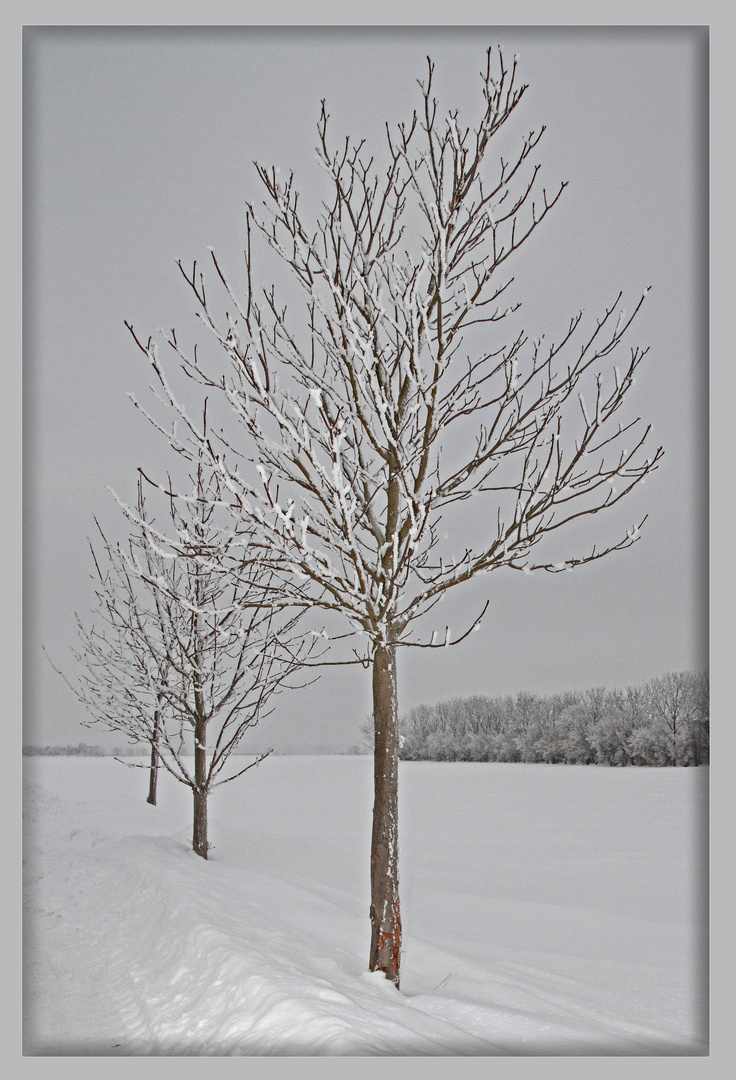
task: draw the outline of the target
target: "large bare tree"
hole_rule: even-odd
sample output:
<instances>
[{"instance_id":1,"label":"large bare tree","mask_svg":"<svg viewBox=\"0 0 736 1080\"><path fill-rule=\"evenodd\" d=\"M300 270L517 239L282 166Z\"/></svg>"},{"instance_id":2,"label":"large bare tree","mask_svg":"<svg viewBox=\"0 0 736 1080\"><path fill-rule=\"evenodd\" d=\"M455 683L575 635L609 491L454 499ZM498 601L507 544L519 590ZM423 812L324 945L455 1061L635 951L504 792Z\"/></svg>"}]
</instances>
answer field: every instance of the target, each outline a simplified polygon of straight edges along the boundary
<instances>
[{"instance_id":1,"label":"large bare tree","mask_svg":"<svg viewBox=\"0 0 736 1080\"><path fill-rule=\"evenodd\" d=\"M235 534L218 526L219 479L198 463L191 488L177 499L168 493L162 522L149 515L140 476L135 507L122 506L133 528L125 546L107 539L98 524L102 547L93 548L97 603L90 620L79 619L76 676L64 678L88 712L90 721L126 734L133 743L149 742L151 749L149 802L156 803L156 777L162 767L193 792L193 850L206 860L209 847L207 813L208 795L215 787L241 776L268 755L263 753L245 765L228 760L238 748L246 731L269 713L272 696L282 690L314 648L314 639L297 634L298 612L273 602L281 590L270 567L251 554L240 558L237 575L227 573L221 562Z\"/></svg>"},{"instance_id":2,"label":"large bare tree","mask_svg":"<svg viewBox=\"0 0 736 1080\"><path fill-rule=\"evenodd\" d=\"M518 323L507 266L556 204L566 184L547 194L531 156L545 128L519 136L515 151L491 152L525 94L513 63L489 48L480 81L480 116L470 127L453 110L442 114L434 95L432 61L421 87L421 108L405 123L386 127L385 146L374 155L362 141L331 142L324 101L318 123L317 156L326 176L324 201L313 215L303 208L294 176L256 165L265 196L262 208L248 204L243 283L236 288L212 252L213 290L200 269L180 267L211 337L192 350L173 331L163 339L187 374L221 394L230 409L217 439L193 424L170 381L156 342L133 334L154 368L158 393L176 413L178 426L138 403L183 455L207 455L235 518L252 526L269 555L318 608L341 615L357 641L352 659L373 669L375 785L371 855L371 966L399 984L401 929L398 886L398 733L396 656L398 647L440 648L463 639L483 617L454 637L448 627L425 633L417 625L454 586L504 567L523 572L568 570L632 546L642 523L604 539L602 546L561 551L557 539L564 529L574 544L576 522L614 507L657 466L662 450L645 450L648 428L619 413L646 350L634 348L616 364L614 357L644 298L624 314L619 294L592 323L574 314L555 340L531 339ZM269 279L255 244L260 236L305 299L293 317ZM460 503L472 500L475 535L452 523Z\"/></svg>"}]
</instances>

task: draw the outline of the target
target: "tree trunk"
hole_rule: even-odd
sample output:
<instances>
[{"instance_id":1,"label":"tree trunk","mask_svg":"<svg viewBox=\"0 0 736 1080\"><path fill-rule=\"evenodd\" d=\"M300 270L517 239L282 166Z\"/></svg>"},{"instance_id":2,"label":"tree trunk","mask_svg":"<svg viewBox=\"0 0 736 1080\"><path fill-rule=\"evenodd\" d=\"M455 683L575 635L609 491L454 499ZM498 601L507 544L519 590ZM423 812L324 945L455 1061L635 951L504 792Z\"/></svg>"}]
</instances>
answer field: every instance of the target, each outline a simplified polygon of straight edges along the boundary
<instances>
[{"instance_id":1,"label":"tree trunk","mask_svg":"<svg viewBox=\"0 0 736 1080\"><path fill-rule=\"evenodd\" d=\"M198 724L195 729L194 762L194 772L195 786L193 790L194 802L193 837L193 850L204 859L208 859L207 799L208 795L207 786L207 764L205 744L206 738L206 726Z\"/></svg>"},{"instance_id":2,"label":"tree trunk","mask_svg":"<svg viewBox=\"0 0 736 1080\"><path fill-rule=\"evenodd\" d=\"M154 717L153 739L151 745L150 771L149 780L149 790L147 802L152 805L156 805L157 799L158 756L157 748L159 732L159 714L157 710Z\"/></svg>"},{"instance_id":3,"label":"tree trunk","mask_svg":"<svg viewBox=\"0 0 736 1080\"><path fill-rule=\"evenodd\" d=\"M673 762L674 768L678 766L677 734L677 717L674 717L671 725L673 736Z\"/></svg>"},{"instance_id":4,"label":"tree trunk","mask_svg":"<svg viewBox=\"0 0 736 1080\"><path fill-rule=\"evenodd\" d=\"M369 967L371 971L380 970L399 988L399 977L401 941L401 924L398 885L398 751L399 747L396 670L396 649L394 645L376 645L373 663L374 752L374 799L371 853L371 903L370 914L372 930Z\"/></svg>"}]
</instances>

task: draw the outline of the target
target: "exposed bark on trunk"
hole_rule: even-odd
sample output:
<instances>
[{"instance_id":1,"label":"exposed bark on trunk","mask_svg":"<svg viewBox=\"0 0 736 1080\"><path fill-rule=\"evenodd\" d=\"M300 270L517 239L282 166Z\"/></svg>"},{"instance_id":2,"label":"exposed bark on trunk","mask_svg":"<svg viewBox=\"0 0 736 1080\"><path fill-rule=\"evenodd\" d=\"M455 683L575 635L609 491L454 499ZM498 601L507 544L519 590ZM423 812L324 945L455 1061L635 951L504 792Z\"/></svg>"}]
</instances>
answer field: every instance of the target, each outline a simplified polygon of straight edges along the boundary
<instances>
[{"instance_id":1,"label":"exposed bark on trunk","mask_svg":"<svg viewBox=\"0 0 736 1080\"><path fill-rule=\"evenodd\" d=\"M195 786L194 793L193 850L204 859L208 859L207 798L207 765L205 744L206 734L206 726L198 724L195 730L194 769Z\"/></svg>"},{"instance_id":2,"label":"exposed bark on trunk","mask_svg":"<svg viewBox=\"0 0 736 1080\"><path fill-rule=\"evenodd\" d=\"M156 805L157 798L158 758L158 750L157 750L159 731L159 713L155 712L154 723L153 738L151 746L150 772L149 779L149 790L147 802L152 805Z\"/></svg>"},{"instance_id":3,"label":"exposed bark on trunk","mask_svg":"<svg viewBox=\"0 0 736 1080\"><path fill-rule=\"evenodd\" d=\"M200 625L200 616L198 612L194 615L193 638L194 660L193 692L195 721L194 728L194 775L195 785L193 795L194 804L193 837L193 850L204 859L208 859L207 796L207 754L206 750L207 728L207 718L205 713L201 679L202 663L201 653L202 641ZM197 573L195 594L199 608L203 600L201 576Z\"/></svg>"},{"instance_id":4,"label":"exposed bark on trunk","mask_svg":"<svg viewBox=\"0 0 736 1080\"><path fill-rule=\"evenodd\" d=\"M396 650L394 645L379 645L375 648L373 668L374 748L374 800L371 854L371 927L370 970L384 971L387 979L399 986L401 938L401 923L398 884L398 724L396 669Z\"/></svg>"}]
</instances>

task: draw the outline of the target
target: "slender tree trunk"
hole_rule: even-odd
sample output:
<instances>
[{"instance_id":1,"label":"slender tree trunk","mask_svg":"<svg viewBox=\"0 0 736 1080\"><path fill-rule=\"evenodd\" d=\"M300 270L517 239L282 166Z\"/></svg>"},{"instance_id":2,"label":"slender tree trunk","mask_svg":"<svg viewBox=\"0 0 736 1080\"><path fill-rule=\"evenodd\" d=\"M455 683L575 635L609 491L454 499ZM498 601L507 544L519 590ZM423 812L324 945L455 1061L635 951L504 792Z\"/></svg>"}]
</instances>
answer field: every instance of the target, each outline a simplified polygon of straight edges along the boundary
<instances>
[{"instance_id":1,"label":"slender tree trunk","mask_svg":"<svg viewBox=\"0 0 736 1080\"><path fill-rule=\"evenodd\" d=\"M206 724L198 723L195 728L194 763L194 770L195 788L193 789L194 805L193 832L193 850L204 859L208 859L207 796L207 764L205 744L206 740Z\"/></svg>"},{"instance_id":2,"label":"slender tree trunk","mask_svg":"<svg viewBox=\"0 0 736 1080\"><path fill-rule=\"evenodd\" d=\"M158 744L160 718L158 709L154 716L154 720L153 737L151 745L151 752L149 782L149 790L147 802L152 805L156 805L157 799L158 756L158 752L157 748Z\"/></svg>"},{"instance_id":3,"label":"slender tree trunk","mask_svg":"<svg viewBox=\"0 0 736 1080\"><path fill-rule=\"evenodd\" d=\"M678 766L677 736L677 718L675 717L672 722L673 742L673 762L674 768Z\"/></svg>"},{"instance_id":4,"label":"slender tree trunk","mask_svg":"<svg viewBox=\"0 0 736 1080\"><path fill-rule=\"evenodd\" d=\"M388 979L399 986L401 938L401 923L398 884L398 751L399 747L396 669L396 649L394 645L377 645L374 653L373 670L374 744L374 800L371 854L371 942L369 966L371 971L383 971Z\"/></svg>"}]
</instances>

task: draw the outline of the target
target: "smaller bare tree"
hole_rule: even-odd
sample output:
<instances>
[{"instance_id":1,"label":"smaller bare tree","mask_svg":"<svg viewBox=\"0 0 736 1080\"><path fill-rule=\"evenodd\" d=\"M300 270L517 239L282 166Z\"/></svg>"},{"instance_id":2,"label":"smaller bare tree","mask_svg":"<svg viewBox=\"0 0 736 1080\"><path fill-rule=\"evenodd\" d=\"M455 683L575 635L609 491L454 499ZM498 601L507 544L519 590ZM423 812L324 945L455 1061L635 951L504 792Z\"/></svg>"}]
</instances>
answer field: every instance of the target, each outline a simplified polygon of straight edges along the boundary
<instances>
[{"instance_id":1,"label":"smaller bare tree","mask_svg":"<svg viewBox=\"0 0 736 1080\"><path fill-rule=\"evenodd\" d=\"M125 546L108 541L98 523L102 552L92 551L96 576L97 607L94 619L88 627L77 616L80 644L75 654L80 670L74 681L57 669L90 714L89 724L100 723L138 743L148 741L151 746L151 777L148 802L156 802L156 775L161 767L193 790L193 849L201 857L208 858L207 799L212 789L241 776L271 752L261 754L244 766L225 769L246 732L269 712L272 697L285 687L313 649L314 640L297 634L298 615L284 613L275 601L279 590L272 568L255 556L242 561L237 578L226 574L213 553L221 555L227 540L213 519L219 502L218 481L198 464L189 498L167 501L166 540L147 510L140 478L136 507L121 505L133 528Z\"/></svg>"}]
</instances>

